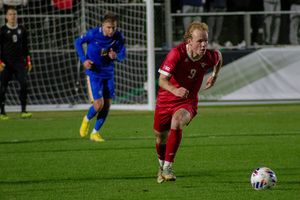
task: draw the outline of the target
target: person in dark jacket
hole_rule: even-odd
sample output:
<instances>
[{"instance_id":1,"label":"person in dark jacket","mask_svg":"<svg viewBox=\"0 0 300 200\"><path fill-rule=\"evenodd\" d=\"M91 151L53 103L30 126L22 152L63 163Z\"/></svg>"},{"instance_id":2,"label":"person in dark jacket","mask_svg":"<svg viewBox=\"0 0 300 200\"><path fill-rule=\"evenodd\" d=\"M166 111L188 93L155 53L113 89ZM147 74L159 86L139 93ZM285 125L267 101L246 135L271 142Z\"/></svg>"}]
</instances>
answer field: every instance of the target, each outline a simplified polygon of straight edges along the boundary
<instances>
[{"instance_id":1,"label":"person in dark jacket","mask_svg":"<svg viewBox=\"0 0 300 200\"><path fill-rule=\"evenodd\" d=\"M0 61L0 68L1 74L0 78L1 82L0 93L0 104L1 112L0 119L5 120L9 119L5 112L5 95L8 85L9 81L13 79L14 74L20 85L20 91L21 113L21 118L30 118L33 114L26 112L27 96L27 74L31 69L31 65L27 43L27 34L26 30L24 26L18 25L17 20L17 11L14 7L9 7L6 12L6 18L7 22L6 25L2 26L0 30L0 44L1 48Z\"/></svg>"}]
</instances>

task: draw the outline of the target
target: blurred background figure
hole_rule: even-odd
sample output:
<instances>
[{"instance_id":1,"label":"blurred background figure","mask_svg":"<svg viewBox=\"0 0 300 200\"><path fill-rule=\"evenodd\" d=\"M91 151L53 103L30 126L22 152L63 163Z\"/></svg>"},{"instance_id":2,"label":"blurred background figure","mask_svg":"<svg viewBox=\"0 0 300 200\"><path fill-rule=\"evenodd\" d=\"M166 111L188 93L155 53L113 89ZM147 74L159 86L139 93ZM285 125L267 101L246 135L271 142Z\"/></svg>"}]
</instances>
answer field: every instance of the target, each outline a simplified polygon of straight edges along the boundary
<instances>
[{"instance_id":1,"label":"blurred background figure","mask_svg":"<svg viewBox=\"0 0 300 200\"><path fill-rule=\"evenodd\" d=\"M265 17L264 21L265 25L265 43L268 44L273 44L273 45L277 44L278 39L279 35L280 25L280 14L267 14ZM267 11L281 11L281 4L280 0L264 0L264 10Z\"/></svg>"},{"instance_id":2,"label":"blurred background figure","mask_svg":"<svg viewBox=\"0 0 300 200\"><path fill-rule=\"evenodd\" d=\"M229 46L232 45L237 46L240 48L245 48L244 31L244 16L233 15L232 16L228 16L224 22L224 26L225 28L231 30L226 32L228 38L230 38L229 41L230 44L226 44L229 42L226 42L225 46ZM253 0L242 0L244 1L238 0L227 0L227 11L229 12L250 11L251 9L251 4ZM234 38L232 35L233 31L234 33Z\"/></svg>"},{"instance_id":3,"label":"blurred background figure","mask_svg":"<svg viewBox=\"0 0 300 200\"><path fill-rule=\"evenodd\" d=\"M203 4L202 0L183 0L182 3L182 12L185 13L203 13ZM197 21L201 22L201 17L199 16L188 16L183 18L184 29L186 30L189 24L193 21Z\"/></svg>"},{"instance_id":4,"label":"blurred background figure","mask_svg":"<svg viewBox=\"0 0 300 200\"><path fill-rule=\"evenodd\" d=\"M20 6L27 6L28 2L28 0L0 0L0 9L2 9L2 7L7 8L13 6L15 7Z\"/></svg>"},{"instance_id":5,"label":"blurred background figure","mask_svg":"<svg viewBox=\"0 0 300 200\"><path fill-rule=\"evenodd\" d=\"M209 32L211 37L207 38L209 39L209 44L213 46L211 47L215 47L219 46L219 37L222 30L224 18L223 14L219 16L213 16L209 17L207 22L209 27ZM205 4L205 7L207 7L209 12L226 12L227 10L227 0L207 0ZM212 42L213 40L213 44Z\"/></svg>"},{"instance_id":6,"label":"blurred background figure","mask_svg":"<svg viewBox=\"0 0 300 200\"><path fill-rule=\"evenodd\" d=\"M299 43L299 32L300 24L299 26L300 20L300 0L290 0L291 7L290 8L291 11L296 11L299 13L291 13L290 16L290 36L289 34L290 43L294 45L298 45Z\"/></svg>"},{"instance_id":7,"label":"blurred background figure","mask_svg":"<svg viewBox=\"0 0 300 200\"><path fill-rule=\"evenodd\" d=\"M6 10L8 7L12 7L12 6L16 8L18 10L20 10L24 5L24 7L27 6L28 2L28 0L0 0L0 26L3 26L5 23L5 16Z\"/></svg>"}]
</instances>

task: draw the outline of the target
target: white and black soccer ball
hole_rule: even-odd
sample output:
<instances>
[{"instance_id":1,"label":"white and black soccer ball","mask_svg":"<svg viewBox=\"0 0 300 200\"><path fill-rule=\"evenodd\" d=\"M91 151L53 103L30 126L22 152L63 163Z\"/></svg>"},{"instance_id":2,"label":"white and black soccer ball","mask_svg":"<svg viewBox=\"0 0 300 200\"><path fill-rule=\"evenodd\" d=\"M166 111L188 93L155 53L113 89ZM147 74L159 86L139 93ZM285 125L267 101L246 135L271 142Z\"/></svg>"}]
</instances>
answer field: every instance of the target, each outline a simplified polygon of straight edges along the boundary
<instances>
[{"instance_id":1,"label":"white and black soccer ball","mask_svg":"<svg viewBox=\"0 0 300 200\"><path fill-rule=\"evenodd\" d=\"M250 179L252 185L254 189L258 190L265 189L272 189L275 187L276 183L276 176L274 172L269 168L265 167L261 167L253 171L253 172Z\"/></svg>"}]
</instances>

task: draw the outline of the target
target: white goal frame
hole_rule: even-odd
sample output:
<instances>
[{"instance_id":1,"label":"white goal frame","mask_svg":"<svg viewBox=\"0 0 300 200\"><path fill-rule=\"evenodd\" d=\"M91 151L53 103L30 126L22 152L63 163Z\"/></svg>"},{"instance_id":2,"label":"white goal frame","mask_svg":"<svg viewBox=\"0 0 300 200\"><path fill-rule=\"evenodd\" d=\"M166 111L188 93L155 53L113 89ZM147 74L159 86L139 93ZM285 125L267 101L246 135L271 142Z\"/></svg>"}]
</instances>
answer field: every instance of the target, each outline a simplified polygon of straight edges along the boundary
<instances>
[{"instance_id":1,"label":"white goal frame","mask_svg":"<svg viewBox=\"0 0 300 200\"><path fill-rule=\"evenodd\" d=\"M142 50L147 51L146 59L147 57L147 80L144 84L143 88L147 94L147 103L139 104L112 104L111 109L118 110L154 110L155 108L156 93L155 88L155 51L154 44L155 46L154 31L154 0L144 0L144 2L136 4L137 5L146 6L147 26L147 32L145 33L147 37L147 46ZM85 110L90 107L91 103L78 103L74 103L66 104L45 104L35 105L27 104L27 111L37 111L60 110ZM86 28L85 7L87 3L86 0L81 0L81 14L80 29L81 33L86 32ZM20 111L20 105L14 105L6 105L5 109L9 112L15 112ZM68 51L73 53L77 51L74 49L70 49L68 50L61 50L64 52ZM47 15L35 15L35 17L47 17ZM26 18L26 15L21 14L18 18ZM126 47L128 51L137 51L136 49L132 49ZM35 49L31 49L30 52L35 52L40 51ZM128 6L128 4L118 4L118 6ZM76 80L77 73L76 75L75 73L73 79ZM40 50L47 52L46 48L45 50ZM133 6L133 3L129 4ZM50 17L54 15L49 15ZM80 66L80 63L77 64Z\"/></svg>"}]
</instances>

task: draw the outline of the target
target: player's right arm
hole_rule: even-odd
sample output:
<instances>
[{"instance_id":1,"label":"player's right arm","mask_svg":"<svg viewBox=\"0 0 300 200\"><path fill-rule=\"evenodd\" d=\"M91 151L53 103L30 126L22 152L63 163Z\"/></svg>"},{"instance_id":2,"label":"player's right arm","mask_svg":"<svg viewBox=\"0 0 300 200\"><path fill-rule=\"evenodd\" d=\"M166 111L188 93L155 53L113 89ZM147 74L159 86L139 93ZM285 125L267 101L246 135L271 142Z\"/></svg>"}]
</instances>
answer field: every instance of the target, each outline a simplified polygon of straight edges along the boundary
<instances>
[{"instance_id":1,"label":"player's right arm","mask_svg":"<svg viewBox=\"0 0 300 200\"><path fill-rule=\"evenodd\" d=\"M170 92L176 96L176 97L187 98L187 97L189 93L189 92L186 88L180 87L178 88L173 85L169 82L169 76L162 74L160 74L159 79L159 86L165 90L169 91Z\"/></svg>"},{"instance_id":2,"label":"player's right arm","mask_svg":"<svg viewBox=\"0 0 300 200\"><path fill-rule=\"evenodd\" d=\"M175 67L178 63L180 59L180 54L177 49L173 48L168 54L159 70L160 75L159 78L159 86L165 90L168 91L176 96L176 97L187 98L189 92L186 88L180 87L176 87L172 84L169 81L174 71L173 71Z\"/></svg>"},{"instance_id":3,"label":"player's right arm","mask_svg":"<svg viewBox=\"0 0 300 200\"><path fill-rule=\"evenodd\" d=\"M84 50L82 46L83 43L87 43L89 42L88 37L88 32L87 34L83 34L76 39L75 42L75 47L77 51L79 57L82 62L85 63L86 60L88 60L85 54Z\"/></svg>"},{"instance_id":4,"label":"player's right arm","mask_svg":"<svg viewBox=\"0 0 300 200\"><path fill-rule=\"evenodd\" d=\"M86 61L85 60L83 64L86 69L91 69L93 64L95 63L90 60L88 58Z\"/></svg>"}]
</instances>

